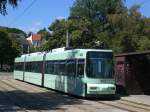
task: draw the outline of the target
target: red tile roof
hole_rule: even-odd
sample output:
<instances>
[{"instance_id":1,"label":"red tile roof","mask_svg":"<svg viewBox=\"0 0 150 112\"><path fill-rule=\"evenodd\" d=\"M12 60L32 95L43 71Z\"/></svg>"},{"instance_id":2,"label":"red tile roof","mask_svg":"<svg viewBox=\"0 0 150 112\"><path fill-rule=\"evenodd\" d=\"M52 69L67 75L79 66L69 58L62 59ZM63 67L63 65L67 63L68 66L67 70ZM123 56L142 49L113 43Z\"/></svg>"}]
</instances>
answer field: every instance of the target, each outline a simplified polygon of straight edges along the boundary
<instances>
[{"instance_id":1,"label":"red tile roof","mask_svg":"<svg viewBox=\"0 0 150 112\"><path fill-rule=\"evenodd\" d=\"M35 41L41 41L42 40L42 36L38 34L32 34L32 40Z\"/></svg>"}]
</instances>

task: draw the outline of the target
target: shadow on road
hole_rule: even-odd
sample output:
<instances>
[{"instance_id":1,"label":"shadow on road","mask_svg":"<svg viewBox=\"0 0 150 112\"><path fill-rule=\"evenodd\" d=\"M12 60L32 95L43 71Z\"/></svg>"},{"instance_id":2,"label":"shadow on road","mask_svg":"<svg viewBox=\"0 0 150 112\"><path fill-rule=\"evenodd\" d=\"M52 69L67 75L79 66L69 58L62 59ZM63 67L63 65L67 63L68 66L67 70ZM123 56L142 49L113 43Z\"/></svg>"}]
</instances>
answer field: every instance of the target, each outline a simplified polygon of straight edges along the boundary
<instances>
[{"instance_id":1,"label":"shadow on road","mask_svg":"<svg viewBox=\"0 0 150 112\"><path fill-rule=\"evenodd\" d=\"M17 90L18 91L13 91L1 92L0 90L0 110L12 109L17 106L21 107L22 109L29 110L57 110L61 109L62 110L66 108L60 108L65 105L69 105L80 104L82 103L81 100L69 97L64 95L60 95L55 93L46 92L38 93L27 93ZM5 99L4 97L5 95Z\"/></svg>"}]
</instances>

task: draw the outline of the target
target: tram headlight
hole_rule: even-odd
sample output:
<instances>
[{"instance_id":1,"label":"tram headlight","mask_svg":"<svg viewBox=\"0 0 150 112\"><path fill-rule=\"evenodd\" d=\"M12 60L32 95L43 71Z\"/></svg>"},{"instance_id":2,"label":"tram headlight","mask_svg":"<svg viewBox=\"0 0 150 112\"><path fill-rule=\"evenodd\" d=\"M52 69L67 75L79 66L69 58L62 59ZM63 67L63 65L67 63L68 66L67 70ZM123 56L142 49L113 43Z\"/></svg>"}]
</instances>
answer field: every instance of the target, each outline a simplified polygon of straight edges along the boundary
<instances>
[{"instance_id":1,"label":"tram headlight","mask_svg":"<svg viewBox=\"0 0 150 112\"><path fill-rule=\"evenodd\" d=\"M97 90L99 88L97 87L90 87L91 90Z\"/></svg>"}]
</instances>

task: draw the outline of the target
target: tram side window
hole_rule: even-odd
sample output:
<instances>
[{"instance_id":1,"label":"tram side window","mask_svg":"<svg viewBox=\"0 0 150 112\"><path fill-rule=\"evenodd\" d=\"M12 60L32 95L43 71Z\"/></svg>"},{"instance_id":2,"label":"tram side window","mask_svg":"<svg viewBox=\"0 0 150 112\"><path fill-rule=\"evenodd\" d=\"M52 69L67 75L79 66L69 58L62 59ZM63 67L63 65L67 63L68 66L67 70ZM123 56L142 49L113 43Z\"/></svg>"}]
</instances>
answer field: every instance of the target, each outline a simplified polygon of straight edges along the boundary
<instances>
[{"instance_id":1,"label":"tram side window","mask_svg":"<svg viewBox=\"0 0 150 112\"><path fill-rule=\"evenodd\" d=\"M58 75L59 62L57 61L55 61L54 64L54 72L53 73L57 75Z\"/></svg>"},{"instance_id":2,"label":"tram side window","mask_svg":"<svg viewBox=\"0 0 150 112\"><path fill-rule=\"evenodd\" d=\"M31 72L36 72L36 68L37 64L36 66L35 62L31 62L30 65L31 63Z\"/></svg>"},{"instance_id":3,"label":"tram side window","mask_svg":"<svg viewBox=\"0 0 150 112\"><path fill-rule=\"evenodd\" d=\"M23 62L19 62L15 63L15 70L22 71L23 69Z\"/></svg>"},{"instance_id":4,"label":"tram side window","mask_svg":"<svg viewBox=\"0 0 150 112\"><path fill-rule=\"evenodd\" d=\"M31 65L32 67L31 72L40 73L41 73L42 67L42 62L32 62Z\"/></svg>"},{"instance_id":5,"label":"tram side window","mask_svg":"<svg viewBox=\"0 0 150 112\"><path fill-rule=\"evenodd\" d=\"M46 64L46 68L45 72L48 74L53 74L54 72L54 62L50 61L47 61Z\"/></svg>"},{"instance_id":6,"label":"tram side window","mask_svg":"<svg viewBox=\"0 0 150 112\"><path fill-rule=\"evenodd\" d=\"M42 69L42 62L27 62L25 68L26 66L25 70L28 72L41 73Z\"/></svg>"},{"instance_id":7,"label":"tram side window","mask_svg":"<svg viewBox=\"0 0 150 112\"><path fill-rule=\"evenodd\" d=\"M31 72L32 67L31 69L31 63L30 62L26 62L25 66L25 70L28 72Z\"/></svg>"},{"instance_id":8,"label":"tram side window","mask_svg":"<svg viewBox=\"0 0 150 112\"><path fill-rule=\"evenodd\" d=\"M84 63L85 63L83 59L82 60L78 60L77 67L77 75L82 76L84 75Z\"/></svg>"},{"instance_id":9,"label":"tram side window","mask_svg":"<svg viewBox=\"0 0 150 112\"><path fill-rule=\"evenodd\" d=\"M18 63L15 63L15 70L18 70Z\"/></svg>"},{"instance_id":10,"label":"tram side window","mask_svg":"<svg viewBox=\"0 0 150 112\"><path fill-rule=\"evenodd\" d=\"M59 75L65 75L66 73L65 74L66 71L65 66L66 62L64 61L59 61L58 72Z\"/></svg>"},{"instance_id":11,"label":"tram side window","mask_svg":"<svg viewBox=\"0 0 150 112\"><path fill-rule=\"evenodd\" d=\"M19 63L19 65L18 70L22 71L23 69L23 63Z\"/></svg>"},{"instance_id":12,"label":"tram side window","mask_svg":"<svg viewBox=\"0 0 150 112\"><path fill-rule=\"evenodd\" d=\"M76 75L76 60L68 60L66 64L67 74L68 75Z\"/></svg>"}]
</instances>

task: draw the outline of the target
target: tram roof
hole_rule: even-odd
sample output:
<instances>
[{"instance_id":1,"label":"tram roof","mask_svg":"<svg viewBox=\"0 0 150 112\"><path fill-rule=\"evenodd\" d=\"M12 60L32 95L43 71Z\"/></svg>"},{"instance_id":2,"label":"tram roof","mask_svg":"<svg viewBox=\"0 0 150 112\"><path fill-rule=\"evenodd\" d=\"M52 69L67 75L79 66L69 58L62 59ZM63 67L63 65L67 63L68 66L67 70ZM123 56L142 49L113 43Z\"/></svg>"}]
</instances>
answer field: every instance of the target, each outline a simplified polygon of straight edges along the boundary
<instances>
[{"instance_id":1,"label":"tram roof","mask_svg":"<svg viewBox=\"0 0 150 112\"><path fill-rule=\"evenodd\" d=\"M49 55L50 54L60 54L58 53L62 54L63 52L66 53L70 53L75 52L82 53L80 52L85 53L89 51L93 51L104 52L112 52L112 50L102 49L70 49L66 50L63 46L63 48L60 48L54 49L48 52L38 52L27 54L22 55L19 57L15 58L15 61L18 62L23 62L26 56L27 61L28 60L35 60L35 61L40 59L41 61L43 59L43 55L45 54Z\"/></svg>"},{"instance_id":2,"label":"tram roof","mask_svg":"<svg viewBox=\"0 0 150 112\"><path fill-rule=\"evenodd\" d=\"M15 58L15 62L24 62L24 57L20 56L22 57L17 57Z\"/></svg>"},{"instance_id":3,"label":"tram roof","mask_svg":"<svg viewBox=\"0 0 150 112\"><path fill-rule=\"evenodd\" d=\"M46 60L54 60L61 59L59 60L68 59L72 59L77 58L81 59L82 58L86 58L86 53L89 51L93 51L97 52L95 51L102 52L112 52L112 50L106 50L92 49L70 49L72 50L68 50L56 52L52 52L52 51L47 53L46 56Z\"/></svg>"},{"instance_id":4,"label":"tram roof","mask_svg":"<svg viewBox=\"0 0 150 112\"><path fill-rule=\"evenodd\" d=\"M77 51L81 52L79 51L83 52L82 51L84 52L93 51L106 52L112 52L112 50L104 49L71 49L67 50L64 50L60 51L62 50L56 51L52 51L54 50L47 52L50 53L54 53L67 52Z\"/></svg>"}]
</instances>

